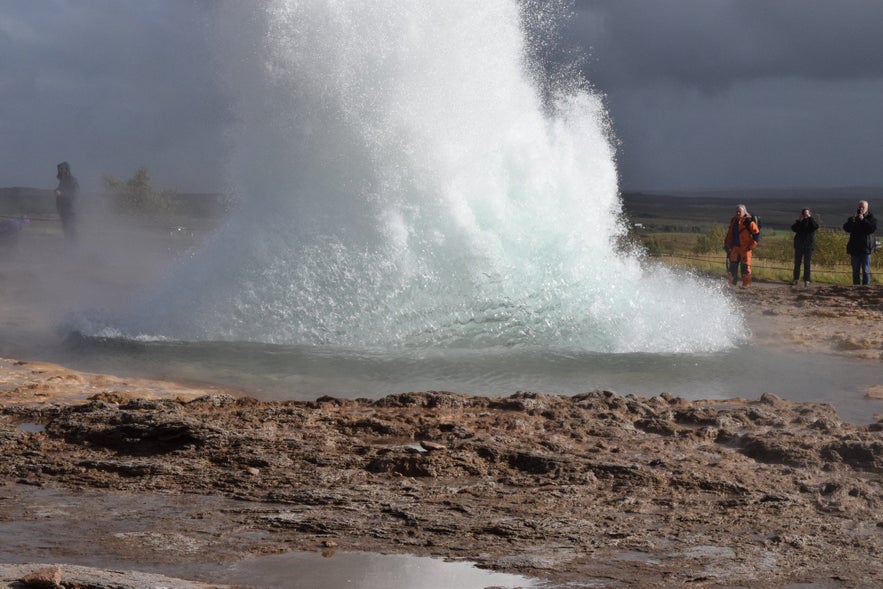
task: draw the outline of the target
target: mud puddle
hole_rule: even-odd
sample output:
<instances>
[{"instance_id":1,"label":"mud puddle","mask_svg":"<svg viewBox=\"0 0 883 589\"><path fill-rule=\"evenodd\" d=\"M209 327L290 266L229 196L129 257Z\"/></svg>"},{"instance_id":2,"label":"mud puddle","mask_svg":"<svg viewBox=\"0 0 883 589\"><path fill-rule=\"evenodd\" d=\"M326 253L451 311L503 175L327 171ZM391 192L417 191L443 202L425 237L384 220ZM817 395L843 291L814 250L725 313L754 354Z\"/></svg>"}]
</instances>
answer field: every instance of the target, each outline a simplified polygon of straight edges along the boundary
<instances>
[{"instance_id":1,"label":"mud puddle","mask_svg":"<svg viewBox=\"0 0 883 589\"><path fill-rule=\"evenodd\" d=\"M0 487L0 563L63 563L105 569L120 568L206 582L255 588L286 587L293 589L314 589L348 587L364 589L482 589L486 587L514 588L546 586L540 580L479 569L469 562L453 562L427 557L324 550L314 552L300 551L254 556L262 550L280 550L285 547L269 533L240 526L241 519L272 506L215 497L182 495L134 495L89 491L73 492L20 485Z\"/></svg>"}]
</instances>

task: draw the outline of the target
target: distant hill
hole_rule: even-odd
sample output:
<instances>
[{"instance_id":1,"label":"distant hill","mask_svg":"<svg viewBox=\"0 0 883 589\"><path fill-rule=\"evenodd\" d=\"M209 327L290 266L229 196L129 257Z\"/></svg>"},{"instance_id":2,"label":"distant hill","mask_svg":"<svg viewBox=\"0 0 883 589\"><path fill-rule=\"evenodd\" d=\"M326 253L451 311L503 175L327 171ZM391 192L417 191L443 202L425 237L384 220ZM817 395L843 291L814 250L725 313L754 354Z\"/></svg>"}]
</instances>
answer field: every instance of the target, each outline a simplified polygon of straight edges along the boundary
<instances>
[{"instance_id":1,"label":"distant hill","mask_svg":"<svg viewBox=\"0 0 883 589\"><path fill-rule=\"evenodd\" d=\"M11 187L9 188L0 188L0 214L7 215L16 215L20 214L33 215L39 215L51 213L55 213L55 205L54 190L23 187Z\"/></svg>"},{"instance_id":2,"label":"distant hill","mask_svg":"<svg viewBox=\"0 0 883 589\"><path fill-rule=\"evenodd\" d=\"M54 189L42 189L27 187L9 187L0 189L0 215L21 215L38 216L56 213ZM219 217L226 213L229 207L229 200L225 195L214 193L182 193L175 196L177 210L182 215L187 216L209 218ZM83 199L98 198L97 195L83 194Z\"/></svg>"},{"instance_id":3,"label":"distant hill","mask_svg":"<svg viewBox=\"0 0 883 589\"><path fill-rule=\"evenodd\" d=\"M788 189L723 191L694 191L675 193L633 192L621 194L629 221L657 230L663 229L681 231L704 230L714 223L726 224L733 215L738 204L746 204L750 212L761 216L765 229L789 229L802 208L810 208L822 227L839 227L852 212L858 200L869 200L872 211L876 209L883 211L883 188L865 187L844 187L823 189Z\"/></svg>"},{"instance_id":4,"label":"distant hill","mask_svg":"<svg viewBox=\"0 0 883 589\"><path fill-rule=\"evenodd\" d=\"M883 187L867 186L847 186L845 187L799 187L755 189L717 189L675 190L668 191L662 190L635 190L623 191L628 194L652 196L656 195L678 197L716 198L754 200L777 199L787 200L794 198L850 198L870 200L883 198Z\"/></svg>"},{"instance_id":5,"label":"distant hill","mask_svg":"<svg viewBox=\"0 0 883 589\"><path fill-rule=\"evenodd\" d=\"M631 223L640 223L650 228L683 231L705 230L714 223L725 224L732 217L736 204L745 203L751 212L762 216L765 229L789 229L801 208L810 207L822 226L837 227L849 216L858 200L865 199L871 203L871 210L883 210L883 188L871 187L843 187L822 189L724 190L670 192L624 192L622 198L626 213ZM0 188L0 215L34 215L55 214L54 190L25 187ZM230 202L226 195L214 193L183 193L176 196L178 210L182 215L204 218L219 218L229 210Z\"/></svg>"},{"instance_id":6,"label":"distant hill","mask_svg":"<svg viewBox=\"0 0 883 589\"><path fill-rule=\"evenodd\" d=\"M175 199L176 203L176 209L183 215L194 217L209 218L215 218L223 216L229 211L231 204L229 196L217 193L181 193L176 195Z\"/></svg>"}]
</instances>

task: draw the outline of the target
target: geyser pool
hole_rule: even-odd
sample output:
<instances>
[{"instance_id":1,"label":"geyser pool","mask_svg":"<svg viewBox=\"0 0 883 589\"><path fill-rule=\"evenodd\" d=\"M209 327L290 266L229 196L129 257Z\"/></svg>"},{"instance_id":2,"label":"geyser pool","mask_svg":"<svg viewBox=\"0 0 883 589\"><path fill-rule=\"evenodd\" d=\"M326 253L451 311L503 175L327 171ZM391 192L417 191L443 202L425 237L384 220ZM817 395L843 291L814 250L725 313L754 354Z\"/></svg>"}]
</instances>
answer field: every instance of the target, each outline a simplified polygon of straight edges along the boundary
<instances>
[{"instance_id":1,"label":"geyser pool","mask_svg":"<svg viewBox=\"0 0 883 589\"><path fill-rule=\"evenodd\" d=\"M522 347L616 353L695 353L729 349L746 336L738 311L715 284L653 265L619 245L625 234L611 133L602 100L578 79L541 91L524 28L531 7L512 0L476 2L300 2L279 0L265 3L226 2L218 11L218 64L239 123L231 132L229 179L239 203L229 221L207 244L141 297L111 325L94 326L91 333L188 341L228 341L370 349L475 349Z\"/></svg>"}]
</instances>

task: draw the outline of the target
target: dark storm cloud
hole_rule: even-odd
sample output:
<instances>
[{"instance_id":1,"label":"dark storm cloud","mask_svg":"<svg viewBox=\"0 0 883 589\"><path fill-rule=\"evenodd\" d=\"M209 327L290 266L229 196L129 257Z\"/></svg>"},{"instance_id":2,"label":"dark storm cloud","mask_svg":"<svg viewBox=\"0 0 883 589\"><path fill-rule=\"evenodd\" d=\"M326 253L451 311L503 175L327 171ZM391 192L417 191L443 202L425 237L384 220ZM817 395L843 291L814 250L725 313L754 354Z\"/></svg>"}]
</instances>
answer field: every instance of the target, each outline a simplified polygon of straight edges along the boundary
<instances>
[{"instance_id":1,"label":"dark storm cloud","mask_svg":"<svg viewBox=\"0 0 883 589\"><path fill-rule=\"evenodd\" d=\"M878 104L883 87L883 39L883 2L856 0L669 0L660 3L636 0L576 0L573 18L564 33L567 41L587 52L583 69L590 81L606 98L620 144L619 164L625 188L684 187L773 187L782 186L883 185L883 143L883 111Z\"/></svg>"},{"instance_id":2,"label":"dark storm cloud","mask_svg":"<svg viewBox=\"0 0 883 589\"><path fill-rule=\"evenodd\" d=\"M0 185L46 186L53 183L54 164L69 159L84 186L98 188L103 173L126 177L142 165L152 171L158 184L191 190L216 189L225 106L216 90L210 55L204 43L206 22L204 3L172 1L128 2L96 0L69 2L6 2L0 6L0 71L0 159L3 163Z\"/></svg>"},{"instance_id":3,"label":"dark storm cloud","mask_svg":"<svg viewBox=\"0 0 883 589\"><path fill-rule=\"evenodd\" d=\"M618 161L624 188L883 184L883 108L879 107L883 89L883 0L575 0L572 18L562 32L562 44L586 56L581 69L605 99L619 143ZM53 186L55 163L69 159L85 187L98 188L103 173L126 177L143 165L149 169L156 185L184 190L222 190L220 174L224 159L224 134L229 122L228 99L219 89L211 39L214 0L9 0L0 2L0 185ZM544 21L547 7L567 0L523 0ZM546 63L555 52L548 43L535 49Z\"/></svg>"},{"instance_id":4,"label":"dark storm cloud","mask_svg":"<svg viewBox=\"0 0 883 589\"><path fill-rule=\"evenodd\" d=\"M710 90L719 90L737 82L770 77L796 77L833 80L883 78L883 37L880 33L883 22L883 3L864 0L673 0L649 3L643 0L578 0L569 32L571 39L587 46L592 57L588 71L621 84L643 85L665 81Z\"/></svg>"}]
</instances>

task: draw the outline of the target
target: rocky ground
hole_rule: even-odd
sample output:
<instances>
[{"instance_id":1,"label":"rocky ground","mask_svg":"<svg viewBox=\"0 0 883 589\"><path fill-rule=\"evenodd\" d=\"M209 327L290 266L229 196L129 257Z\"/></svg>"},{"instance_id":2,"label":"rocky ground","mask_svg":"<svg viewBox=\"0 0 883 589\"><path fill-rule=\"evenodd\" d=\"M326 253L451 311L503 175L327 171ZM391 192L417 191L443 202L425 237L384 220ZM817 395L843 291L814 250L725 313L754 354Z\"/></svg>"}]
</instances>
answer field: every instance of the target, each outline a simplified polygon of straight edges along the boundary
<instances>
[{"instance_id":1,"label":"rocky ground","mask_svg":"<svg viewBox=\"0 0 883 589\"><path fill-rule=\"evenodd\" d=\"M265 402L170 384L77 373L52 364L0 361L0 523L40 518L28 506L28 490L59 489L145 498L174 495L237 499L225 508L197 510L177 518L147 518L133 506L127 517L151 522L143 533L108 536L99 526L87 533L87 546L145 563L229 562L245 555L297 550L394 552L468 559L486 567L545 579L557 586L646 587L786 587L875 587L883 584L883 421L865 425L844 424L828 405L796 404L770 395L755 400L689 401L666 395L646 399L598 390L570 397L523 393L503 398L470 397L446 392L400 394L373 401L324 398L311 402ZM777 327L759 335L768 345L786 341L872 361L880 360L881 289L822 287L810 291L765 285L736 295L746 303L753 324ZM74 568L60 566L68 587L155 587L132 573L128 580L76 585ZM792 328L811 320L815 338L791 338ZM5 567L0 575L9 584L25 572ZM204 574L194 581L222 583L224 579Z\"/></svg>"},{"instance_id":2,"label":"rocky ground","mask_svg":"<svg viewBox=\"0 0 883 589\"><path fill-rule=\"evenodd\" d=\"M179 493L239 498L241 507L166 523L151 532L164 540L158 544L134 536L129 547L117 537L110 542L145 561L230 558L224 535L243 528L273 532L239 548L245 553L330 549L404 552L475 559L483 566L564 582L599 583L606 587L750 586L773 587L787 583L834 580L842 587L864 587L883 582L883 432L883 423L860 427L842 423L828 406L790 403L769 395L755 401L689 402L667 396L645 399L598 391L566 398L525 392L504 398L471 397L439 392L394 395L377 401L322 399L312 402L269 403L217 394L188 400L148 399L107 391L83 403L41 405L5 404L0 421L1 503L5 517L26 517L14 486L96 489L133 494ZM195 551L187 549L205 529L207 518L213 518L218 538ZM98 535L87 542L109 550L109 540ZM40 432L20 424L44 424ZM180 552L169 551L169 543L181 544Z\"/></svg>"},{"instance_id":3,"label":"rocky ground","mask_svg":"<svg viewBox=\"0 0 883 589\"><path fill-rule=\"evenodd\" d=\"M749 318L753 335L762 345L783 346L839 355L861 360L883 361L883 286L855 286L818 285L790 287L779 283L766 283L760 282L748 289L732 288L732 293L740 299Z\"/></svg>"}]
</instances>

